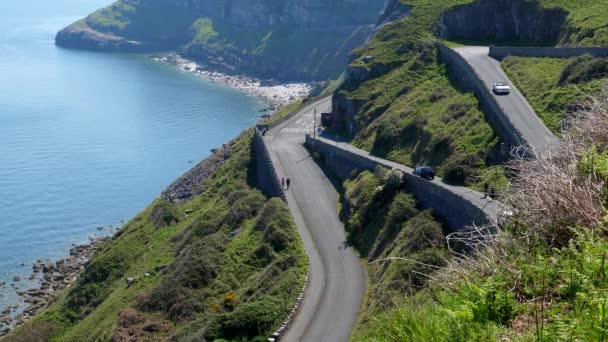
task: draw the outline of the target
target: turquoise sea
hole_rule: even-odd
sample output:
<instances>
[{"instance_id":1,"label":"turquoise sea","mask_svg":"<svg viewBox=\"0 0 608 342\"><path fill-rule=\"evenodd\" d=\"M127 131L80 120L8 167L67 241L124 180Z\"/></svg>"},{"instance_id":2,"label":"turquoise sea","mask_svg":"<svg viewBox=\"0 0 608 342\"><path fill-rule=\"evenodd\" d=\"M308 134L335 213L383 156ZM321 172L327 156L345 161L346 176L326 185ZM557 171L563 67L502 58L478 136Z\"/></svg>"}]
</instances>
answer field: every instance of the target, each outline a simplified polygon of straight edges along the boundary
<instances>
[{"instance_id":1,"label":"turquoise sea","mask_svg":"<svg viewBox=\"0 0 608 342\"><path fill-rule=\"evenodd\" d=\"M26 279L31 273L31 263L37 259L57 259L66 255L72 243L86 242L89 236L104 234L95 228L100 225L116 225L128 220L150 203L168 185L197 162L209 155L209 151L236 136L241 130L254 124L263 105L260 101L231 88L209 83L198 77L177 71L174 67L158 64L141 55L110 54L65 50L54 45L55 32L99 7L109 4L111 0L22 0L0 2L0 280L10 284L16 274ZM8 286L0 289L0 308L17 300L14 290ZM26 280L15 283L23 290L33 285Z\"/></svg>"}]
</instances>

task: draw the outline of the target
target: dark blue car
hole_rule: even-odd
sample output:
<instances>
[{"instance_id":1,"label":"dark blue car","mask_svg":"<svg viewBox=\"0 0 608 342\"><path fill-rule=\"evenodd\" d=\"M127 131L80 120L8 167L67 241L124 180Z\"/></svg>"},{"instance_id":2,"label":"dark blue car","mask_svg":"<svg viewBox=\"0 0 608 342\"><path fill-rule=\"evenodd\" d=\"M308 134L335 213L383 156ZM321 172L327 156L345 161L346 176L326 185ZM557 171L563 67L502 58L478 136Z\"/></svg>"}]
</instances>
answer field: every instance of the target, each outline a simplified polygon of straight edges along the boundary
<instances>
[{"instance_id":1,"label":"dark blue car","mask_svg":"<svg viewBox=\"0 0 608 342\"><path fill-rule=\"evenodd\" d=\"M414 171L414 175L415 175L428 180L432 180L435 178L435 174L433 170L430 166L422 166L420 167L416 167Z\"/></svg>"}]
</instances>

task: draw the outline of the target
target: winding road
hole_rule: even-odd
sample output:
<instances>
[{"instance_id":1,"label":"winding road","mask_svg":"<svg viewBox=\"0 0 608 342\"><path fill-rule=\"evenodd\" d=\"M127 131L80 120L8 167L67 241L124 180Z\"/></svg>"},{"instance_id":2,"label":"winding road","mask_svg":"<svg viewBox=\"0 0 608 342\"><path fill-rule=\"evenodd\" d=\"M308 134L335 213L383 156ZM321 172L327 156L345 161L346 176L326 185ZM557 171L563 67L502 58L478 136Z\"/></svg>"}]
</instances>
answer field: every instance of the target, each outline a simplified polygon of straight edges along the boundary
<instances>
[{"instance_id":1,"label":"winding road","mask_svg":"<svg viewBox=\"0 0 608 342\"><path fill-rule=\"evenodd\" d=\"M333 185L304 147L305 135L313 133L316 110L318 123L320 113L331 111L331 97L310 104L299 111L285 122L269 130L263 138L278 176L291 179L291 188L286 191L286 197L309 257L310 267L310 279L306 295L299 312L282 341L348 341L356 322L367 286L365 270L355 251L346 244L345 230L338 216L338 194ZM499 62L488 56L489 47L461 47L453 49L468 62L490 91L494 82L507 82L512 90L509 96L495 96L497 103L528 146L538 151L545 148L555 137L537 116L531 106L503 72ZM499 208L497 203L483 197L479 193L466 188L447 185L439 178L430 183L458 195L479 208L490 218L496 219ZM368 153L347 144L329 141L333 144L363 157L373 159L379 164L411 173L411 168L372 156Z\"/></svg>"},{"instance_id":2,"label":"winding road","mask_svg":"<svg viewBox=\"0 0 608 342\"><path fill-rule=\"evenodd\" d=\"M482 80L490 93L494 83L499 82L506 82L511 88L511 94L504 96L495 96L496 101L504 113L528 146L537 151L540 151L554 140L554 135L544 124L536 114L530 105L521 93L509 79L500 66L500 62L494 59L489 56L489 47L471 46L465 46L452 49L457 53L463 57L473 68L478 77Z\"/></svg>"},{"instance_id":3,"label":"winding road","mask_svg":"<svg viewBox=\"0 0 608 342\"><path fill-rule=\"evenodd\" d=\"M288 203L309 256L310 270L310 280L306 296L298 315L282 341L308 341L312 342L331 341L348 341L357 319L366 288L367 279L364 268L355 251L346 244L345 230L338 216L338 193L332 184L304 147L305 134L313 132L314 110L319 114L331 110L331 97L311 104L300 111L291 119L269 131L264 138L269 150L270 156L279 177L291 178L291 187L286 193Z\"/></svg>"}]
</instances>

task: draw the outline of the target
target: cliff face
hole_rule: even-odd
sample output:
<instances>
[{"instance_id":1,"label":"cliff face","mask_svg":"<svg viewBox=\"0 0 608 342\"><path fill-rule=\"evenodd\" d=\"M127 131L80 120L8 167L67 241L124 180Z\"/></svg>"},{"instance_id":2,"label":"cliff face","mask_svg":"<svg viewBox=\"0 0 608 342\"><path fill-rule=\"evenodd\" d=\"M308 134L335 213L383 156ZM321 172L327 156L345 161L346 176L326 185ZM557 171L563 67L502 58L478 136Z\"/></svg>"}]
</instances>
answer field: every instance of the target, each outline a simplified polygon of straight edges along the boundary
<instances>
[{"instance_id":1,"label":"cliff face","mask_svg":"<svg viewBox=\"0 0 608 342\"><path fill-rule=\"evenodd\" d=\"M349 52L364 43L370 35L384 4L384 0L121 0L106 8L98 11L58 33L56 40L57 44L65 47L116 51L131 51L178 50L187 57L195 59L216 69L250 74L265 78L315 80L331 78L339 75L347 63Z\"/></svg>"},{"instance_id":2,"label":"cliff face","mask_svg":"<svg viewBox=\"0 0 608 342\"><path fill-rule=\"evenodd\" d=\"M177 7L184 8L216 20L218 23L250 28L263 28L283 24L289 24L297 28L326 28L357 25L366 25L374 22L381 9L382 1L356 0L230 0L226 1L216 0L141 0L139 1L131 1L139 6L162 7Z\"/></svg>"},{"instance_id":3,"label":"cliff face","mask_svg":"<svg viewBox=\"0 0 608 342\"><path fill-rule=\"evenodd\" d=\"M444 15L445 38L452 40L459 40L489 42L495 44L507 43L528 44L533 46L544 45L554 45L559 42L568 14L565 10L558 8L544 8L537 2L522 0L482 0L471 4L459 6Z\"/></svg>"},{"instance_id":4,"label":"cliff face","mask_svg":"<svg viewBox=\"0 0 608 342\"><path fill-rule=\"evenodd\" d=\"M347 121L353 123L355 132L364 128L369 122L364 124L356 123L355 116L366 111L370 117L379 116L388 107L373 105L374 99L380 94L367 94L368 83L379 83L375 80L383 77L425 54L426 48L424 43L441 37L453 41L471 42L475 44L546 46L560 45L568 33L568 12L560 7L548 7L539 1L521 0L463 0L464 4L453 6L445 6L435 5L432 12L414 0L407 1L391 0L387 4L375 30L375 35L369 46L356 51L358 59L347 67L345 75L345 82L334 95L333 107L335 129L345 129ZM416 62L415 68L428 64L423 57L421 64ZM383 30L389 23L395 23L395 28ZM422 16L426 17L424 26L419 24ZM395 53L385 53L391 48ZM416 9L422 14L416 16ZM403 32L417 32L409 35ZM402 89L406 94L409 89Z\"/></svg>"}]
</instances>

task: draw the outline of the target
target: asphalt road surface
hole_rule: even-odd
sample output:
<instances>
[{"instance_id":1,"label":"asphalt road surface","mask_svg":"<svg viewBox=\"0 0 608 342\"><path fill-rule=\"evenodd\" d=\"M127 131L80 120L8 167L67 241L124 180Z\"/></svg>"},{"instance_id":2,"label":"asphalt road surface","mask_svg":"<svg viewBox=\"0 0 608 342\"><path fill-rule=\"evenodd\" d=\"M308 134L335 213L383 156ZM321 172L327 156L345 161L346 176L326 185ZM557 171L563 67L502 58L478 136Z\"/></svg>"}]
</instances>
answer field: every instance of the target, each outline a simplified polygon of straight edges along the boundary
<instances>
[{"instance_id":1,"label":"asphalt road surface","mask_svg":"<svg viewBox=\"0 0 608 342\"><path fill-rule=\"evenodd\" d=\"M271 147L269 151L279 177L285 176L291 180L291 187L286 193L289 205L310 260L310 284L299 314L282 340L319 342L324 341L348 341L357 319L365 292L367 279L364 268L355 251L346 245L346 238L344 228L338 216L338 194L334 187L303 146L306 133L313 134L314 110L317 109L317 123L320 123L320 113L331 110L331 97L308 105L291 119L269 131L264 138Z\"/></svg>"},{"instance_id":2,"label":"asphalt road surface","mask_svg":"<svg viewBox=\"0 0 608 342\"><path fill-rule=\"evenodd\" d=\"M492 93L493 84L499 82L506 82L511 88L511 93L508 95L494 95L499 105L510 121L526 142L528 146L537 151L541 151L545 147L554 139L553 135L536 114L525 98L509 79L500 66L500 62L488 56L490 48L486 47L467 46L453 49L458 53L472 66L476 73L484 83L488 91Z\"/></svg>"}]
</instances>

